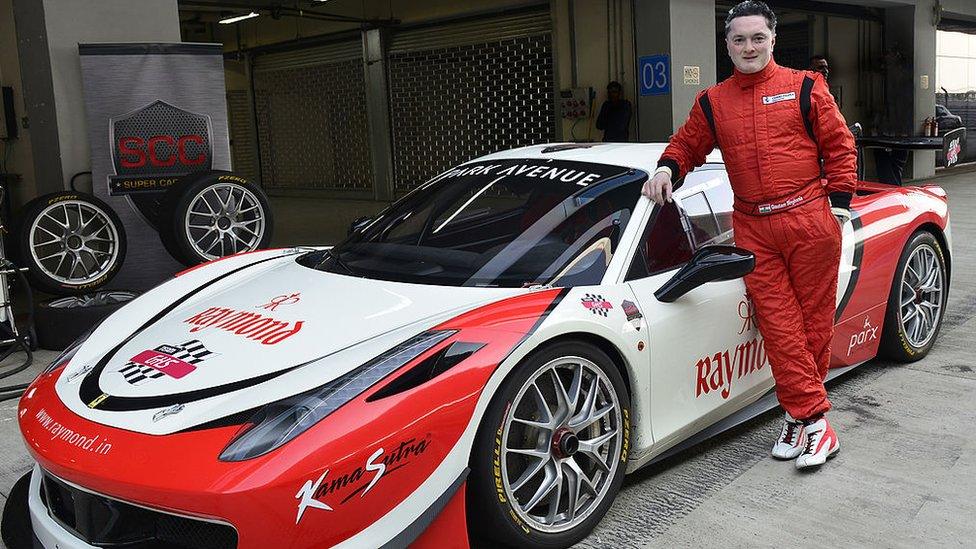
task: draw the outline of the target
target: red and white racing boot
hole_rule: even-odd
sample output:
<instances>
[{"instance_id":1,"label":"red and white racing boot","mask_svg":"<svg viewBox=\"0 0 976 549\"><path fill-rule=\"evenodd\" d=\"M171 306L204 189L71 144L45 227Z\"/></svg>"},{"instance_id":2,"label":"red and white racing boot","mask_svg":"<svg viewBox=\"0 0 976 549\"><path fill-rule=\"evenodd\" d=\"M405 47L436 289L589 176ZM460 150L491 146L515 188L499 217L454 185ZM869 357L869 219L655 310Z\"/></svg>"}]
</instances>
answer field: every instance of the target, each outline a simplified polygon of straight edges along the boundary
<instances>
[{"instance_id":1,"label":"red and white racing boot","mask_svg":"<svg viewBox=\"0 0 976 549\"><path fill-rule=\"evenodd\" d=\"M780 436L778 438L771 451L773 457L779 459L793 459L800 455L803 449L803 423L794 419L786 412Z\"/></svg>"},{"instance_id":2,"label":"red and white racing boot","mask_svg":"<svg viewBox=\"0 0 976 549\"><path fill-rule=\"evenodd\" d=\"M803 434L804 442L803 450L795 462L797 469L821 466L840 449L839 442L836 434L825 417L821 417L818 421L805 425Z\"/></svg>"}]
</instances>

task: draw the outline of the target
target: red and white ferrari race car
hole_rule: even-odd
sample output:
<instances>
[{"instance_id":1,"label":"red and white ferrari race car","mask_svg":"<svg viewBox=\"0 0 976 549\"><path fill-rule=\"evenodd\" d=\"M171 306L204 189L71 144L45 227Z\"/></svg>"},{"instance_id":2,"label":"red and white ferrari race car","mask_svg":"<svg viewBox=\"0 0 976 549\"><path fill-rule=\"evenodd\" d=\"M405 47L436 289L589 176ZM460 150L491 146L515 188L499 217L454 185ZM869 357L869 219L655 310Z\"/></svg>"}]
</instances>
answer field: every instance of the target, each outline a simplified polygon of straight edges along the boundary
<instances>
[{"instance_id":1,"label":"red and white ferrari race car","mask_svg":"<svg viewBox=\"0 0 976 549\"><path fill-rule=\"evenodd\" d=\"M471 535L518 547L566 547L584 538L609 508L626 474L773 405L771 372L743 278L755 264L751 252L733 246L731 189L719 155L688 176L671 203L659 208L639 193L664 146L647 144L531 146L488 156L442 173L387 209L334 248L269 250L233 256L183 273L131 302L66 351L30 386L19 404L19 425L37 465L12 491L6 512L4 538L54 549L101 547L261 548L382 547L465 547ZM842 223L844 238L833 355L834 373L883 354L905 362L923 357L936 340L948 293L951 241L945 192L937 186L892 187L863 183Z\"/></svg>"}]
</instances>

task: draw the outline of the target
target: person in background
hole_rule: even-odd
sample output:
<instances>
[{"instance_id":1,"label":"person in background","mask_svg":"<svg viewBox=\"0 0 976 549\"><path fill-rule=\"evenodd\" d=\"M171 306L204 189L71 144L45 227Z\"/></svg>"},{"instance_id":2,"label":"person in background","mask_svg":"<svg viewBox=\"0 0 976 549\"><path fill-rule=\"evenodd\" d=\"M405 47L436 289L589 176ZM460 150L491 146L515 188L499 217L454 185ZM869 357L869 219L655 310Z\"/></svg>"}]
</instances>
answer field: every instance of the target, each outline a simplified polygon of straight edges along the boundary
<instances>
[{"instance_id":1,"label":"person in background","mask_svg":"<svg viewBox=\"0 0 976 549\"><path fill-rule=\"evenodd\" d=\"M601 107L596 123L596 128L604 131L603 142L629 142L629 129L632 112L632 107L630 101L622 97L623 90L620 82L612 81L607 85L607 99Z\"/></svg>"},{"instance_id":2,"label":"person in background","mask_svg":"<svg viewBox=\"0 0 976 549\"><path fill-rule=\"evenodd\" d=\"M810 57L808 70L822 74L825 81L829 80L829 64L825 56L820 54L817 54Z\"/></svg>"}]
</instances>

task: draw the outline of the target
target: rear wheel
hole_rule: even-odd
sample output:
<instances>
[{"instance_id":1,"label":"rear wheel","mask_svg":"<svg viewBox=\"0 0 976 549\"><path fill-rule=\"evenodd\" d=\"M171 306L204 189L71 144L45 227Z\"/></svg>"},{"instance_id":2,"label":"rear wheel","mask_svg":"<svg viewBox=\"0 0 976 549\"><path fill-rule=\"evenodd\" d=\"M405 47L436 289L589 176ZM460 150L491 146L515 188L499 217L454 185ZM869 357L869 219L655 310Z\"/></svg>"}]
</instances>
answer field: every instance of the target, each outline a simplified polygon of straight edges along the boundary
<instances>
[{"instance_id":1,"label":"rear wheel","mask_svg":"<svg viewBox=\"0 0 976 549\"><path fill-rule=\"evenodd\" d=\"M882 356L901 362L912 362L922 359L933 346L941 326L948 293L948 281L946 263L943 251L937 239L930 232L920 231L911 236L903 251L894 276L889 296L880 349Z\"/></svg>"},{"instance_id":2,"label":"rear wheel","mask_svg":"<svg viewBox=\"0 0 976 549\"><path fill-rule=\"evenodd\" d=\"M621 374L609 357L597 347L580 342L562 342L538 351L519 366L502 385L486 412L474 448L468 505L470 527L482 536L516 547L567 547L582 540L605 515L622 483L626 468L629 448L629 398Z\"/></svg>"}]
</instances>

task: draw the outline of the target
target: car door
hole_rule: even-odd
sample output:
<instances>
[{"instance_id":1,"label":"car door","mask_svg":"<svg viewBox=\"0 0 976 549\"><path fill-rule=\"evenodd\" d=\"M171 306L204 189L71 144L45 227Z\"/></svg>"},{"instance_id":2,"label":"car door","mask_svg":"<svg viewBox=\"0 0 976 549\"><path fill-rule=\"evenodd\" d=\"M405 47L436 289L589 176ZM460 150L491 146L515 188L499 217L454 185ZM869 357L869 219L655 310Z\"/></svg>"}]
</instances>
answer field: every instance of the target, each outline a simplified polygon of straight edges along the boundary
<instances>
[{"instance_id":1,"label":"car door","mask_svg":"<svg viewBox=\"0 0 976 549\"><path fill-rule=\"evenodd\" d=\"M655 442L666 446L695 432L756 399L772 386L772 379L756 324L753 306L742 279L705 283L671 303L658 302L653 293L689 261L695 250L710 244L727 244L731 242L731 190L722 165L711 165L688 174L683 186L674 195L674 202L656 208L644 231L625 280L638 300L649 327L649 352L646 356L651 373L651 422Z\"/></svg>"}]
</instances>

